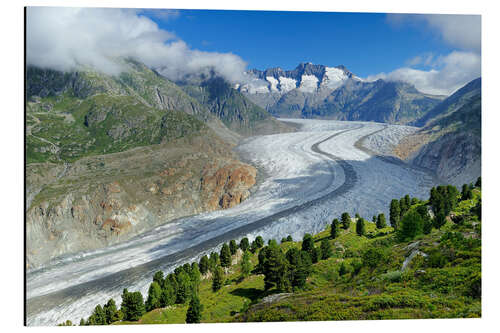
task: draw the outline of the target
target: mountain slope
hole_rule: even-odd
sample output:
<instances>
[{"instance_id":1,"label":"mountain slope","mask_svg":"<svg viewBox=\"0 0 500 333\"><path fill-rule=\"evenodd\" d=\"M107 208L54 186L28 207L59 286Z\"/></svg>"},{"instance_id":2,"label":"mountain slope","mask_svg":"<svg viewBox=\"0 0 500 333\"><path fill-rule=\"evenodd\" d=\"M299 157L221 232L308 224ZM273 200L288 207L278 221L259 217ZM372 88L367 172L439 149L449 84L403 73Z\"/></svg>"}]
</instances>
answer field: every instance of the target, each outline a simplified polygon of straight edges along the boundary
<instances>
[{"instance_id":1,"label":"mountain slope","mask_svg":"<svg viewBox=\"0 0 500 333\"><path fill-rule=\"evenodd\" d=\"M419 118L441 101L444 97L420 93L413 85L401 82L387 82L383 80L378 80L374 82L366 82L354 75L343 66L331 67L306 63L298 66L294 71L284 71L278 67L264 71L253 70L248 72L256 78L253 82L236 87L257 104L265 108L273 115L281 117L376 121L394 123L407 123Z\"/></svg>"},{"instance_id":2,"label":"mountain slope","mask_svg":"<svg viewBox=\"0 0 500 333\"><path fill-rule=\"evenodd\" d=\"M443 180L456 185L472 181L480 176L481 170L481 78L478 78L457 91L429 112L429 116L426 116L418 121L419 124L425 123L424 127L414 134L402 140L396 150L396 154L419 166L434 170Z\"/></svg>"},{"instance_id":3,"label":"mountain slope","mask_svg":"<svg viewBox=\"0 0 500 333\"><path fill-rule=\"evenodd\" d=\"M210 112L219 118L230 129L243 135L269 134L292 131L291 129L271 116L266 111L250 101L240 92L232 88L230 84L221 77L213 77L202 81L199 85L186 84L182 86L185 92L195 99L201 104L207 107Z\"/></svg>"},{"instance_id":4,"label":"mountain slope","mask_svg":"<svg viewBox=\"0 0 500 333\"><path fill-rule=\"evenodd\" d=\"M110 76L85 68L69 73L31 67L27 69L26 136L26 210L27 258L29 268L37 267L58 256L79 251L90 250L119 242L173 219L202 212L228 208L238 204L249 196L249 189L255 184L256 169L240 161L231 150L238 137L208 110L176 85L139 63L125 59L122 64L129 69L117 76Z\"/></svg>"}]
</instances>

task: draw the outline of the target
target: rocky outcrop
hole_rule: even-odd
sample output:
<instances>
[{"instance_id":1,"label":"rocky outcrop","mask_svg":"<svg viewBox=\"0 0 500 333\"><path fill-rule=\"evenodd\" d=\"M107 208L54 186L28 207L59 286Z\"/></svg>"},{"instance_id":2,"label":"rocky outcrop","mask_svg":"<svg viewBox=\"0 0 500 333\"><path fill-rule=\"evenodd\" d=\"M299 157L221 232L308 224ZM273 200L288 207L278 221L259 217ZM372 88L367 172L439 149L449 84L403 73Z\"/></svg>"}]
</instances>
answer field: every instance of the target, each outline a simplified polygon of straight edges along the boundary
<instances>
[{"instance_id":1,"label":"rocky outcrop","mask_svg":"<svg viewBox=\"0 0 500 333\"><path fill-rule=\"evenodd\" d=\"M234 162L218 167L212 164L207 164L203 171L203 175L201 181L201 189L202 195L205 200L205 206L207 210L224 209L231 208L245 200L251 193L247 190L255 184L256 178L256 169L252 166Z\"/></svg>"},{"instance_id":2,"label":"rocky outcrop","mask_svg":"<svg viewBox=\"0 0 500 333\"><path fill-rule=\"evenodd\" d=\"M50 260L68 253L96 249L123 241L156 226L177 218L214 210L231 208L245 200L250 195L249 190L255 183L256 169L235 159L228 145L207 133L203 136L180 140L171 143L137 148L124 152L83 158L64 168L49 163L31 164L28 169L27 186L34 191L26 213L27 251L28 268L38 267Z\"/></svg>"}]
</instances>

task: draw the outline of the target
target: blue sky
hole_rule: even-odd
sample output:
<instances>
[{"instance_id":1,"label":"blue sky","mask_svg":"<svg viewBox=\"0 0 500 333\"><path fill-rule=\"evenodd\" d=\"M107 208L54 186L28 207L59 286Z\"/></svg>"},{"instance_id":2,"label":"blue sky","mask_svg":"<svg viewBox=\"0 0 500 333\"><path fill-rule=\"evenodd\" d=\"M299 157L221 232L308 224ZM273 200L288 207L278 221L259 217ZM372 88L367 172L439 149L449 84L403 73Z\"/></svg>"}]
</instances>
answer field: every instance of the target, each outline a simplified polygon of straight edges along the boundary
<instances>
[{"instance_id":1,"label":"blue sky","mask_svg":"<svg viewBox=\"0 0 500 333\"><path fill-rule=\"evenodd\" d=\"M300 61L333 66L342 64L358 75L364 77L390 71L406 65L408 61L418 55L429 53L444 54L451 52L453 48L443 41L440 35L423 24L396 24L385 14L358 13L308 12L229 11L194 10L181 10L170 15L158 15L153 12L144 13L162 28L171 32L184 41L192 48L210 52L231 52L237 54L252 68L262 69L279 66L285 69L294 69ZM413 67L423 68L421 64Z\"/></svg>"},{"instance_id":2,"label":"blue sky","mask_svg":"<svg viewBox=\"0 0 500 333\"><path fill-rule=\"evenodd\" d=\"M422 15L347 13L180 10L152 10L108 8L31 7L27 11L27 63L33 65L68 71L83 64L112 75L119 73L124 69L111 60L115 57L132 57L157 70L166 77L174 81L190 75L213 70L232 83L247 83L254 80L244 72L249 68L263 69L278 66L284 69L294 69L301 61L330 66L344 65L358 76L368 80L384 79L412 83L420 91L435 94L448 94L481 75L481 17L472 15Z\"/></svg>"}]
</instances>

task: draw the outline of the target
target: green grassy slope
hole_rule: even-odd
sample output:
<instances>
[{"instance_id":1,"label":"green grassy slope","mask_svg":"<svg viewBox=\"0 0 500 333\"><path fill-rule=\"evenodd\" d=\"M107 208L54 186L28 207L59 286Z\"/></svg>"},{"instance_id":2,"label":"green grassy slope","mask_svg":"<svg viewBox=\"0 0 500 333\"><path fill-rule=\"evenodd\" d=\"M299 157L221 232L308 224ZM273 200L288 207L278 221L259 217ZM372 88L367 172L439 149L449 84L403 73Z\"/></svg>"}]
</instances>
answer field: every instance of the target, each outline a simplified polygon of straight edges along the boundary
<instances>
[{"instance_id":1,"label":"green grassy slope","mask_svg":"<svg viewBox=\"0 0 500 333\"><path fill-rule=\"evenodd\" d=\"M204 308L201 322L297 321L326 320L402 319L435 318L464 318L481 316L481 226L480 215L475 208L481 200L480 187L472 189L471 199L460 199L447 218L446 223L439 229L433 228L429 234L420 234L408 241L399 241L393 228L389 226L377 229L374 223L367 223L365 236L356 235L356 223L352 222L348 230L341 229L337 238L331 240L329 228L313 237L317 248L325 238L332 245L333 255L312 265L312 270L304 287L284 293L274 288L265 291L263 274L253 274L246 278L241 278L240 255L233 256L233 264L226 273L224 286L217 292L212 291L212 280L208 274L202 278L198 294ZM151 324L184 323L188 306L187 302L156 309L145 314L136 322L121 321L114 324ZM302 244L296 241L285 241L278 246L285 252L293 247L300 249ZM405 216L419 207L429 205L428 201L417 201L409 209ZM251 256L252 266L256 266L258 262L258 251ZM374 252L379 255L376 260L366 254ZM271 294L275 299L268 300ZM342 273L341 266L346 269Z\"/></svg>"}]
</instances>

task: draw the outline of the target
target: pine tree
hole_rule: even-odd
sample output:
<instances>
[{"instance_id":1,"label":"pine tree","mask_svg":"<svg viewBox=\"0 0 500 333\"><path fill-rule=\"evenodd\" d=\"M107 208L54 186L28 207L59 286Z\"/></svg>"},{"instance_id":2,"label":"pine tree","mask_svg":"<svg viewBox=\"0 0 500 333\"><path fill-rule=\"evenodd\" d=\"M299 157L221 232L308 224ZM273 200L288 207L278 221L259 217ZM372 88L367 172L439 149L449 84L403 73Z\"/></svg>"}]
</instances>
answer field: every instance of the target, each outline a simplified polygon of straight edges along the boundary
<instances>
[{"instance_id":1,"label":"pine tree","mask_svg":"<svg viewBox=\"0 0 500 333\"><path fill-rule=\"evenodd\" d=\"M199 298L197 294L195 294L191 299L186 315L186 323L200 323L203 309L203 305L200 302Z\"/></svg>"},{"instance_id":2,"label":"pine tree","mask_svg":"<svg viewBox=\"0 0 500 333\"><path fill-rule=\"evenodd\" d=\"M310 274L312 262L311 258L308 252L298 250L297 248L292 248L287 251L285 256L288 262L288 266L287 277L288 283L294 288L301 288L305 286L307 277Z\"/></svg>"},{"instance_id":3,"label":"pine tree","mask_svg":"<svg viewBox=\"0 0 500 333\"><path fill-rule=\"evenodd\" d=\"M224 273L221 267L219 266L217 266L214 271L213 273L212 286L212 290L215 292L219 290L222 286L224 282Z\"/></svg>"},{"instance_id":4,"label":"pine tree","mask_svg":"<svg viewBox=\"0 0 500 333\"><path fill-rule=\"evenodd\" d=\"M262 267L264 276L265 290L269 290L274 286L278 291L282 291L288 289L288 284L287 273L288 269L287 265L287 261L280 247L272 244L266 247L264 252L266 257L263 263L263 267Z\"/></svg>"},{"instance_id":5,"label":"pine tree","mask_svg":"<svg viewBox=\"0 0 500 333\"><path fill-rule=\"evenodd\" d=\"M258 249L262 248L264 246L264 242L263 238L260 235L255 238L255 242Z\"/></svg>"},{"instance_id":6,"label":"pine tree","mask_svg":"<svg viewBox=\"0 0 500 333\"><path fill-rule=\"evenodd\" d=\"M351 220L351 218L347 212L345 212L341 215L342 227L343 229L348 230L350 226Z\"/></svg>"},{"instance_id":7,"label":"pine tree","mask_svg":"<svg viewBox=\"0 0 500 333\"><path fill-rule=\"evenodd\" d=\"M164 275L162 271L158 271L154 274L153 279L153 281L158 283L160 286L163 285Z\"/></svg>"},{"instance_id":8,"label":"pine tree","mask_svg":"<svg viewBox=\"0 0 500 333\"><path fill-rule=\"evenodd\" d=\"M308 233L306 233L303 238L302 245L302 250L307 252L311 254L312 256L312 252L314 248L314 241L312 235Z\"/></svg>"},{"instance_id":9,"label":"pine tree","mask_svg":"<svg viewBox=\"0 0 500 333\"><path fill-rule=\"evenodd\" d=\"M176 304L184 304L190 299L193 289L190 277L185 271L181 271L177 277L176 276L177 281L178 287L177 286Z\"/></svg>"},{"instance_id":10,"label":"pine tree","mask_svg":"<svg viewBox=\"0 0 500 333\"><path fill-rule=\"evenodd\" d=\"M390 223L392 227L396 230L398 229L398 225L400 220L400 207L399 202L397 199L393 199L391 202L390 207Z\"/></svg>"},{"instance_id":11,"label":"pine tree","mask_svg":"<svg viewBox=\"0 0 500 333\"><path fill-rule=\"evenodd\" d=\"M247 251L245 251L242 257L241 266L241 275L243 278L248 277L252 269L252 265L250 259L250 253Z\"/></svg>"},{"instance_id":12,"label":"pine tree","mask_svg":"<svg viewBox=\"0 0 500 333\"><path fill-rule=\"evenodd\" d=\"M201 280L201 274L198 263L194 262L191 265L191 270L189 275L190 277L193 288L193 290L197 290L198 287Z\"/></svg>"},{"instance_id":13,"label":"pine tree","mask_svg":"<svg viewBox=\"0 0 500 333\"><path fill-rule=\"evenodd\" d=\"M294 241L293 240L292 236L290 235L287 236L287 241L290 242Z\"/></svg>"},{"instance_id":14,"label":"pine tree","mask_svg":"<svg viewBox=\"0 0 500 333\"><path fill-rule=\"evenodd\" d=\"M365 222L363 218L359 218L356 223L356 233L359 235L357 236L361 236L365 235Z\"/></svg>"},{"instance_id":15,"label":"pine tree","mask_svg":"<svg viewBox=\"0 0 500 333\"><path fill-rule=\"evenodd\" d=\"M377 217L376 221L376 225L377 229L381 229L385 227L386 226L386 222L385 215L382 213L380 213Z\"/></svg>"},{"instance_id":16,"label":"pine tree","mask_svg":"<svg viewBox=\"0 0 500 333\"><path fill-rule=\"evenodd\" d=\"M311 258L313 263L316 263L320 261L318 260L321 260L322 255L320 247L314 247L312 251Z\"/></svg>"},{"instance_id":17,"label":"pine tree","mask_svg":"<svg viewBox=\"0 0 500 333\"><path fill-rule=\"evenodd\" d=\"M330 237L333 239L337 238L339 236L340 232L340 222L339 220L335 218L332 222L331 226Z\"/></svg>"},{"instance_id":18,"label":"pine tree","mask_svg":"<svg viewBox=\"0 0 500 333\"><path fill-rule=\"evenodd\" d=\"M199 265L199 269L201 274L204 275L208 272L210 265L209 260L207 256L208 255L204 255L200 260Z\"/></svg>"},{"instance_id":19,"label":"pine tree","mask_svg":"<svg viewBox=\"0 0 500 333\"><path fill-rule=\"evenodd\" d=\"M129 321L137 321L145 312L145 307L143 297L139 291L135 292L128 292L125 288L122 297L122 301L121 310L123 315L123 319Z\"/></svg>"},{"instance_id":20,"label":"pine tree","mask_svg":"<svg viewBox=\"0 0 500 333\"><path fill-rule=\"evenodd\" d=\"M177 297L177 293L176 282L168 278L164 280L164 284L162 288L161 301L161 306L164 307L172 305L174 305L176 301Z\"/></svg>"},{"instance_id":21,"label":"pine tree","mask_svg":"<svg viewBox=\"0 0 500 333\"><path fill-rule=\"evenodd\" d=\"M330 242L326 238L322 240L320 248L321 248L321 259L323 260L327 259L331 257L333 253L332 252L332 248Z\"/></svg>"},{"instance_id":22,"label":"pine tree","mask_svg":"<svg viewBox=\"0 0 500 333\"><path fill-rule=\"evenodd\" d=\"M400 227L397 231L397 236L400 241L412 240L414 238L418 235L423 233L424 221L422 217L418 212L414 210L410 210L403 218L401 221Z\"/></svg>"},{"instance_id":23,"label":"pine tree","mask_svg":"<svg viewBox=\"0 0 500 333\"><path fill-rule=\"evenodd\" d=\"M479 176L475 184L475 187L481 188L481 176Z\"/></svg>"},{"instance_id":24,"label":"pine tree","mask_svg":"<svg viewBox=\"0 0 500 333\"><path fill-rule=\"evenodd\" d=\"M108 300L108 302L104 305L103 309L105 314L107 324L111 324L112 323L120 320L118 310L115 302L112 298Z\"/></svg>"},{"instance_id":25,"label":"pine tree","mask_svg":"<svg viewBox=\"0 0 500 333\"><path fill-rule=\"evenodd\" d=\"M235 255L237 251L238 247L235 240L231 240L229 244L229 247L231 255Z\"/></svg>"},{"instance_id":26,"label":"pine tree","mask_svg":"<svg viewBox=\"0 0 500 333\"><path fill-rule=\"evenodd\" d=\"M442 209L438 211L438 212L435 216L433 225L436 229L440 229L446 222L446 216L443 209Z\"/></svg>"},{"instance_id":27,"label":"pine tree","mask_svg":"<svg viewBox=\"0 0 500 333\"><path fill-rule=\"evenodd\" d=\"M155 281L153 281L150 286L148 292L148 296L145 305L146 311L149 311L148 312L161 307L161 304L162 290L159 284Z\"/></svg>"},{"instance_id":28,"label":"pine tree","mask_svg":"<svg viewBox=\"0 0 500 333\"><path fill-rule=\"evenodd\" d=\"M345 263L343 262L342 262L339 268L339 276L342 276L346 274L348 270L347 271L347 267Z\"/></svg>"},{"instance_id":29,"label":"pine tree","mask_svg":"<svg viewBox=\"0 0 500 333\"><path fill-rule=\"evenodd\" d=\"M220 252L220 258L221 266L225 268L230 267L231 265L231 253L228 245L226 244L228 243L224 243Z\"/></svg>"},{"instance_id":30,"label":"pine tree","mask_svg":"<svg viewBox=\"0 0 500 333\"><path fill-rule=\"evenodd\" d=\"M212 271L212 273L215 269L220 263L219 256L216 252L212 252L210 255L209 259L210 265L210 271Z\"/></svg>"},{"instance_id":31,"label":"pine tree","mask_svg":"<svg viewBox=\"0 0 500 333\"><path fill-rule=\"evenodd\" d=\"M249 241L247 237L246 237L242 239L241 240L239 246L242 251L245 252L248 248L249 250Z\"/></svg>"}]
</instances>

